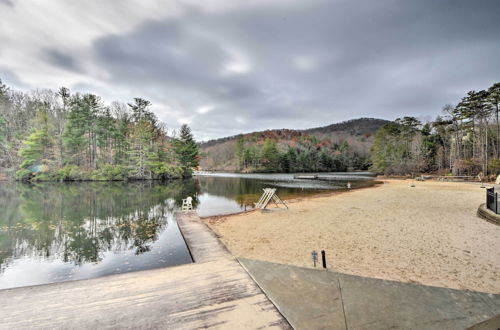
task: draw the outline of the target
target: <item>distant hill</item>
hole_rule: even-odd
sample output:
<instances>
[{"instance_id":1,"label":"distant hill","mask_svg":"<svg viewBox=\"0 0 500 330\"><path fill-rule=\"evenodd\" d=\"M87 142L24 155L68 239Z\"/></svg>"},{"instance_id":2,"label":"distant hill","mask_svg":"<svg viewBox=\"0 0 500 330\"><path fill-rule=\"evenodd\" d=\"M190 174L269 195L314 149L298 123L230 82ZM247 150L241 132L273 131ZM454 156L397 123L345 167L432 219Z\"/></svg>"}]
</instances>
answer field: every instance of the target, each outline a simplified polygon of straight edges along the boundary
<instances>
[{"instance_id":1,"label":"distant hill","mask_svg":"<svg viewBox=\"0 0 500 330\"><path fill-rule=\"evenodd\" d=\"M228 171L235 171L239 170L239 162L236 153L237 145L237 141L243 138L247 144L252 144L256 146L262 146L265 140L271 140L277 143L279 150L284 151L290 147L303 149L307 146L319 149L324 148L334 151L347 144L351 153L355 153L364 157L368 156L370 148L373 143L373 136L378 129L389 121L380 119L368 118L361 118L347 121L326 126L302 130L284 129L269 130L238 135L221 138L200 143L201 149L204 155L200 165L203 170Z\"/></svg>"}]
</instances>

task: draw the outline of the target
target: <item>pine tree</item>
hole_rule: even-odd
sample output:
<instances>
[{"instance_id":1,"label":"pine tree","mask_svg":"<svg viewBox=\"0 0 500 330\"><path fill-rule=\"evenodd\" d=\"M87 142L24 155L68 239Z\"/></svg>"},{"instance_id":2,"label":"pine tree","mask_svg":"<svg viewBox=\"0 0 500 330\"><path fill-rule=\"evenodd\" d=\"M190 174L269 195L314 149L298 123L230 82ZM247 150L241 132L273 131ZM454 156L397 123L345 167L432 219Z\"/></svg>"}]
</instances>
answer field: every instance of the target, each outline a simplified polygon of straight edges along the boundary
<instances>
[{"instance_id":1,"label":"pine tree","mask_svg":"<svg viewBox=\"0 0 500 330\"><path fill-rule=\"evenodd\" d=\"M192 169L199 165L199 147L194 139L194 138L187 124L182 125L179 133L179 137L175 140L173 144L175 153L178 161L181 167L183 177L190 177L192 174Z\"/></svg>"},{"instance_id":2,"label":"pine tree","mask_svg":"<svg viewBox=\"0 0 500 330\"><path fill-rule=\"evenodd\" d=\"M130 142L128 138L129 134L130 118L126 113L120 117L116 119L113 138L114 139L115 149L114 163L122 165L127 163L127 157L130 145Z\"/></svg>"},{"instance_id":3,"label":"pine tree","mask_svg":"<svg viewBox=\"0 0 500 330\"><path fill-rule=\"evenodd\" d=\"M135 98L135 104L128 104L132 111L132 116L131 116L133 125L129 135L130 137L131 147L128 152L135 177L142 179L152 179L154 173L152 169L157 166L159 161L158 154L155 150L155 145L159 136L158 121L155 115L146 108L151 104L149 101L139 98Z\"/></svg>"},{"instance_id":4,"label":"pine tree","mask_svg":"<svg viewBox=\"0 0 500 330\"><path fill-rule=\"evenodd\" d=\"M245 140L243 136L241 136L237 139L236 144L236 151L235 149L236 157L238 162L238 166L240 170L246 167L245 160L244 162L245 144Z\"/></svg>"},{"instance_id":5,"label":"pine tree","mask_svg":"<svg viewBox=\"0 0 500 330\"><path fill-rule=\"evenodd\" d=\"M97 118L96 130L98 151L100 151L98 158L102 163L109 164L112 162L112 140L115 135L115 128L114 124L115 120L111 115L110 109L107 107L102 109Z\"/></svg>"},{"instance_id":6,"label":"pine tree","mask_svg":"<svg viewBox=\"0 0 500 330\"><path fill-rule=\"evenodd\" d=\"M0 114L0 142L3 146L3 144L6 140L6 122L2 114Z\"/></svg>"},{"instance_id":7,"label":"pine tree","mask_svg":"<svg viewBox=\"0 0 500 330\"><path fill-rule=\"evenodd\" d=\"M270 139L265 139L262 155L262 164L264 167L265 171L272 172L279 172L279 152L277 147L276 142Z\"/></svg>"},{"instance_id":8,"label":"pine tree","mask_svg":"<svg viewBox=\"0 0 500 330\"><path fill-rule=\"evenodd\" d=\"M43 129L38 129L31 133L24 142L24 147L20 149L19 155L22 157L23 161L20 166L22 168L28 168L33 165L41 163L41 161L47 157L47 152L50 145L50 137L47 131Z\"/></svg>"},{"instance_id":9,"label":"pine tree","mask_svg":"<svg viewBox=\"0 0 500 330\"><path fill-rule=\"evenodd\" d=\"M83 165L83 159L82 155L88 143L85 135L86 131L87 123L88 118L83 99L77 94L71 101L67 124L66 124L63 135L63 142L66 153L69 157L69 162L76 165Z\"/></svg>"},{"instance_id":10,"label":"pine tree","mask_svg":"<svg viewBox=\"0 0 500 330\"><path fill-rule=\"evenodd\" d=\"M12 161L9 151L9 149L6 143L7 141L7 125L5 120L2 114L0 112L0 167L7 166L11 165Z\"/></svg>"},{"instance_id":11,"label":"pine tree","mask_svg":"<svg viewBox=\"0 0 500 330\"><path fill-rule=\"evenodd\" d=\"M154 127L151 122L143 119L135 124L130 136L131 138L131 147L129 151L129 155L133 172L135 177L141 179L152 179L152 172L151 168L157 160L157 155L154 151L154 142L156 138Z\"/></svg>"},{"instance_id":12,"label":"pine tree","mask_svg":"<svg viewBox=\"0 0 500 330\"><path fill-rule=\"evenodd\" d=\"M62 99L62 107L57 107L55 112L56 126L56 133L58 154L58 162L60 167L62 167L64 162L64 136L63 138L65 124L66 124L67 109L70 99L70 93L69 89L65 87L61 87L56 94Z\"/></svg>"},{"instance_id":13,"label":"pine tree","mask_svg":"<svg viewBox=\"0 0 500 330\"><path fill-rule=\"evenodd\" d=\"M491 86L488 90L488 100L491 104L493 107L495 115L496 123L496 158L500 158L500 123L499 119L500 105L500 83L495 83L495 84Z\"/></svg>"}]
</instances>

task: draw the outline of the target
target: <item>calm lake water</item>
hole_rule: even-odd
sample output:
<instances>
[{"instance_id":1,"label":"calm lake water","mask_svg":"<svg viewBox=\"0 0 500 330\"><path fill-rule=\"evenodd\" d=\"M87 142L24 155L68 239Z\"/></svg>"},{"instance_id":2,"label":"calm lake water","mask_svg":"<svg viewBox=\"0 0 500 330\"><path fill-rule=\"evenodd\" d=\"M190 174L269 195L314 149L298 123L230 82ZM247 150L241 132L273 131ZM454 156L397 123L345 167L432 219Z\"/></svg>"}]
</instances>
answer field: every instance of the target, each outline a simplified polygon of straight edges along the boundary
<instances>
[{"instance_id":1,"label":"calm lake water","mask_svg":"<svg viewBox=\"0 0 500 330\"><path fill-rule=\"evenodd\" d=\"M192 262L189 252L175 221L173 214L187 196L193 196L196 209L200 216L235 213L250 209L259 198L263 187L276 187L279 195L284 199L309 195L345 188L347 181L351 181L354 188L374 184L368 173L331 173L328 181L306 180L294 180L291 174L248 175L226 174L200 174L189 180L165 183L155 182L131 182L42 183L31 185L20 183L0 182L0 289L96 277L113 274L178 265Z\"/></svg>"}]
</instances>

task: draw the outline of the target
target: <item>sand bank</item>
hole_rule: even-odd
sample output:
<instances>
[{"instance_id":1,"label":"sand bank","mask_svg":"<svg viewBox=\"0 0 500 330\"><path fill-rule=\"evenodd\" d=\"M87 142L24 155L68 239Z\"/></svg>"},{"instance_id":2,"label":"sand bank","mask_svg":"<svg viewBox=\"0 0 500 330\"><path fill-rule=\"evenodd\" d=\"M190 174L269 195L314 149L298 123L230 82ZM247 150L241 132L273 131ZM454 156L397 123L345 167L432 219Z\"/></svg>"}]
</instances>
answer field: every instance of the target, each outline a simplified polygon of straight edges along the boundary
<instances>
[{"instance_id":1,"label":"sand bank","mask_svg":"<svg viewBox=\"0 0 500 330\"><path fill-rule=\"evenodd\" d=\"M351 274L406 282L494 293L500 293L500 227L477 217L476 212L479 204L484 202L485 190L475 183L417 182L414 188L410 187L411 182L402 180L387 180L385 185L335 195L308 199L291 203L289 211L267 213L253 212L204 220L218 233L231 251L237 256L308 267L312 267L310 251L326 249L329 268L336 271Z\"/></svg>"}]
</instances>

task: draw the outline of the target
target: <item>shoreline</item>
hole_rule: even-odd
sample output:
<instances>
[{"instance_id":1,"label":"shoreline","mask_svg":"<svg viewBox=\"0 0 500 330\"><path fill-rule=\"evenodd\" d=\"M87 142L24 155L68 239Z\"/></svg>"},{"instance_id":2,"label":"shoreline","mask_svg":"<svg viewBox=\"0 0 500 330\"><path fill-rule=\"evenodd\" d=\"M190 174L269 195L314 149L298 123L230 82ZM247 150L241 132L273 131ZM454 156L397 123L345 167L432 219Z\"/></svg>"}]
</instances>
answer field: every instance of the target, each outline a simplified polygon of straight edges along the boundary
<instances>
[{"instance_id":1,"label":"shoreline","mask_svg":"<svg viewBox=\"0 0 500 330\"><path fill-rule=\"evenodd\" d=\"M202 219L215 232L235 256L312 268L309 251L327 250L327 265L331 270L348 274L412 283L500 294L500 259L495 251L500 251L500 227L487 222L476 216L477 208L484 198L484 190L479 188L479 183L430 181L416 182L416 188L410 188L411 180L385 179L386 183L354 190L308 196L290 200L289 211L264 213L251 211L237 214L206 217Z\"/></svg>"},{"instance_id":2,"label":"shoreline","mask_svg":"<svg viewBox=\"0 0 500 330\"><path fill-rule=\"evenodd\" d=\"M345 189L343 190L334 190L327 192L298 197L293 198L284 200L287 204L293 204L324 197L330 197L339 195L347 193L351 193L355 191L376 188L385 184L379 180L374 180L375 184L371 186L350 189L350 190ZM212 218L215 220L222 218L245 214L251 214L260 210L255 208L250 210L232 213L207 216L200 216L200 220L207 222L212 220Z\"/></svg>"}]
</instances>

